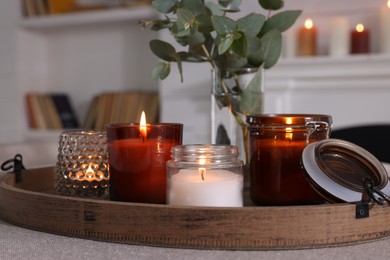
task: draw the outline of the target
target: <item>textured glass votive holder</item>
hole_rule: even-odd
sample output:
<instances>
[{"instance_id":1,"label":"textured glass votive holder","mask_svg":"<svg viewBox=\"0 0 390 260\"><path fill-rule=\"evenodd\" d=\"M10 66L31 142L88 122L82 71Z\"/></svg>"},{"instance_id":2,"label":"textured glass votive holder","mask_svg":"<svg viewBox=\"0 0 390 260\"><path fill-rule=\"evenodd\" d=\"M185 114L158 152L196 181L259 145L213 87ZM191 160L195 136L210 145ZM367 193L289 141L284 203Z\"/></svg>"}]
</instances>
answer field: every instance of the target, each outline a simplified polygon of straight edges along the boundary
<instances>
[{"instance_id":1,"label":"textured glass votive holder","mask_svg":"<svg viewBox=\"0 0 390 260\"><path fill-rule=\"evenodd\" d=\"M61 195L85 197L100 197L108 195L109 179L108 153L107 148L107 137L105 132L77 130L66 130L61 133L59 139L59 143L57 167L56 186L56 192Z\"/></svg>"}]
</instances>

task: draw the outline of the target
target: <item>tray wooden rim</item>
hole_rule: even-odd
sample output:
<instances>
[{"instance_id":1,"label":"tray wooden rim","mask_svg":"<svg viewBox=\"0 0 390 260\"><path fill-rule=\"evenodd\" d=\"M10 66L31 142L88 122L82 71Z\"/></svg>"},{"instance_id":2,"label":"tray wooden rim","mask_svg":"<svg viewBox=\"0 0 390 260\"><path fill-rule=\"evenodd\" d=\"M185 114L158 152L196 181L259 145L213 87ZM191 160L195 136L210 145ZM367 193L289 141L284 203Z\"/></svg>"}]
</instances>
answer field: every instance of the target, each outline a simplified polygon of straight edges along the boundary
<instances>
[{"instance_id":1,"label":"tray wooden rim","mask_svg":"<svg viewBox=\"0 0 390 260\"><path fill-rule=\"evenodd\" d=\"M55 167L44 167L24 171L22 184L15 184L13 174L6 174L0 180L0 218L10 223L35 230L67 236L93 240L129 244L184 248L237 250L268 250L313 248L346 245L372 241L388 237L390 233L390 207L371 205L369 218L355 219L355 205L349 204L272 207L216 208L208 207L187 207L164 205L120 202L61 196L44 192L53 188L54 183Z\"/></svg>"}]
</instances>

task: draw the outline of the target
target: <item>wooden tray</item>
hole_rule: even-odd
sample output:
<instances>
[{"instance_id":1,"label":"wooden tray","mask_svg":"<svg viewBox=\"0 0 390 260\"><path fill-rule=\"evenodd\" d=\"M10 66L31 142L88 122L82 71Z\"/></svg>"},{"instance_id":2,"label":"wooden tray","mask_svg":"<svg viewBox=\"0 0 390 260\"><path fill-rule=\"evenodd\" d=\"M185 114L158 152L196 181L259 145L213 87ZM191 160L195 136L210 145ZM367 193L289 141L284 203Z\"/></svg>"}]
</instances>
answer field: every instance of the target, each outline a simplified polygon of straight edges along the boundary
<instances>
[{"instance_id":1,"label":"wooden tray","mask_svg":"<svg viewBox=\"0 0 390 260\"><path fill-rule=\"evenodd\" d=\"M117 202L60 196L54 194L55 167L28 170L23 173L23 181L15 185L13 174L6 174L2 179L0 185L0 217L6 221L24 227L56 234L94 240L131 244L186 248L242 250L255 250L311 248L351 244L375 240L389 236L390 232L390 207L371 205L369 218L355 219L355 205L349 204L306 206L268 207L220 208L198 207L184 207L161 205Z\"/></svg>"}]
</instances>

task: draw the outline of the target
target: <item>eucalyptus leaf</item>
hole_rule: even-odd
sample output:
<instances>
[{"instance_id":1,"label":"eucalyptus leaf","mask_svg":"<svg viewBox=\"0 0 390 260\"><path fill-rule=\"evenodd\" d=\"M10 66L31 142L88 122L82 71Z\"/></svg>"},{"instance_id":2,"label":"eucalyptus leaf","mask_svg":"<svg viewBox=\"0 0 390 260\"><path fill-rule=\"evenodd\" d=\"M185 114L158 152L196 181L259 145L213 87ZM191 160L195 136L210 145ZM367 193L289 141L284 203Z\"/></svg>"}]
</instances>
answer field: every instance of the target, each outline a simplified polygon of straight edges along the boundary
<instances>
[{"instance_id":1,"label":"eucalyptus leaf","mask_svg":"<svg viewBox=\"0 0 390 260\"><path fill-rule=\"evenodd\" d=\"M262 44L260 50L260 54L262 57L264 61L264 69L268 69L274 66L277 62L281 54L282 48L282 38L281 33L277 30L271 30L271 31L265 34L262 38Z\"/></svg>"},{"instance_id":2,"label":"eucalyptus leaf","mask_svg":"<svg viewBox=\"0 0 390 260\"><path fill-rule=\"evenodd\" d=\"M170 44L167 42L160 40L151 40L149 45L153 53L157 56L163 60L170 62L176 60L176 51L174 47Z\"/></svg>"},{"instance_id":3,"label":"eucalyptus leaf","mask_svg":"<svg viewBox=\"0 0 390 260\"><path fill-rule=\"evenodd\" d=\"M218 46L218 54L221 55L227 51L231 46L233 43L233 39L231 35L226 36L228 37L223 38L221 42Z\"/></svg>"},{"instance_id":4,"label":"eucalyptus leaf","mask_svg":"<svg viewBox=\"0 0 390 260\"><path fill-rule=\"evenodd\" d=\"M224 14L223 10L221 10L220 5L217 4L213 2L209 2L205 3L205 5L210 12L212 14L210 15L223 16Z\"/></svg>"},{"instance_id":5,"label":"eucalyptus leaf","mask_svg":"<svg viewBox=\"0 0 390 260\"><path fill-rule=\"evenodd\" d=\"M218 2L222 7L227 8L239 8L241 4L242 1L240 0L218 0Z\"/></svg>"},{"instance_id":6,"label":"eucalyptus leaf","mask_svg":"<svg viewBox=\"0 0 390 260\"><path fill-rule=\"evenodd\" d=\"M151 78L154 80L164 80L170 73L170 64L163 62L159 62L161 63L155 64L157 65L153 68Z\"/></svg>"},{"instance_id":7,"label":"eucalyptus leaf","mask_svg":"<svg viewBox=\"0 0 390 260\"><path fill-rule=\"evenodd\" d=\"M230 18L223 16L211 16L211 18L212 24L215 30L219 35L223 35L232 33L232 32L236 31L237 27L237 25L236 21L235 21Z\"/></svg>"},{"instance_id":8,"label":"eucalyptus leaf","mask_svg":"<svg viewBox=\"0 0 390 260\"><path fill-rule=\"evenodd\" d=\"M261 31L262 35L268 32L273 29L277 29L281 32L283 32L290 28L296 21L299 16L302 12L303 11L297 10L290 10L292 11L288 11L280 12L270 17L265 23Z\"/></svg>"},{"instance_id":9,"label":"eucalyptus leaf","mask_svg":"<svg viewBox=\"0 0 390 260\"><path fill-rule=\"evenodd\" d=\"M177 28L176 36L178 37L182 37L190 35L193 31L192 30L196 23L195 16L190 10L182 8L178 8L177 11L177 15L178 19L176 24Z\"/></svg>"},{"instance_id":10,"label":"eucalyptus leaf","mask_svg":"<svg viewBox=\"0 0 390 260\"><path fill-rule=\"evenodd\" d=\"M263 78L263 70L260 66L252 79L243 91L242 93L240 102L239 107L241 112L246 115L250 114L261 113L263 104L262 100L262 96L263 94L261 90L261 86Z\"/></svg>"},{"instance_id":11,"label":"eucalyptus leaf","mask_svg":"<svg viewBox=\"0 0 390 260\"><path fill-rule=\"evenodd\" d=\"M196 33L190 35L188 38L188 43L190 46L190 48L193 48L198 46L204 43L206 39L205 38L203 34L198 32L194 32Z\"/></svg>"},{"instance_id":12,"label":"eucalyptus leaf","mask_svg":"<svg viewBox=\"0 0 390 260\"><path fill-rule=\"evenodd\" d=\"M262 8L269 10L277 10L281 9L284 5L284 1L282 0L258 0L258 1Z\"/></svg>"},{"instance_id":13,"label":"eucalyptus leaf","mask_svg":"<svg viewBox=\"0 0 390 260\"><path fill-rule=\"evenodd\" d=\"M223 11L228 12L239 12L240 10L240 6L242 1L240 0L219 0L218 2L222 8Z\"/></svg>"},{"instance_id":14,"label":"eucalyptus leaf","mask_svg":"<svg viewBox=\"0 0 390 260\"><path fill-rule=\"evenodd\" d=\"M196 22L198 26L198 31L204 34L208 34L212 32L214 29L211 21L211 17L207 15L201 15L203 14L196 16Z\"/></svg>"},{"instance_id":15,"label":"eucalyptus leaf","mask_svg":"<svg viewBox=\"0 0 390 260\"><path fill-rule=\"evenodd\" d=\"M243 32L249 37L253 37L257 35L260 31L265 21L265 16L260 14L251 14L237 20L238 26L238 30L242 31Z\"/></svg>"},{"instance_id":16,"label":"eucalyptus leaf","mask_svg":"<svg viewBox=\"0 0 390 260\"><path fill-rule=\"evenodd\" d=\"M232 48L233 52L242 57L246 57L247 49L247 39L244 33L240 33L239 32L240 36L239 38L234 40L232 44Z\"/></svg>"},{"instance_id":17,"label":"eucalyptus leaf","mask_svg":"<svg viewBox=\"0 0 390 260\"><path fill-rule=\"evenodd\" d=\"M178 0L153 0L152 2L152 6L160 12L163 13L169 13L173 11L174 9L174 8L178 2Z\"/></svg>"},{"instance_id":18,"label":"eucalyptus leaf","mask_svg":"<svg viewBox=\"0 0 390 260\"><path fill-rule=\"evenodd\" d=\"M195 15L204 14L206 13L206 8L203 2L203 0L183 0L181 4L181 7L192 11Z\"/></svg>"}]
</instances>

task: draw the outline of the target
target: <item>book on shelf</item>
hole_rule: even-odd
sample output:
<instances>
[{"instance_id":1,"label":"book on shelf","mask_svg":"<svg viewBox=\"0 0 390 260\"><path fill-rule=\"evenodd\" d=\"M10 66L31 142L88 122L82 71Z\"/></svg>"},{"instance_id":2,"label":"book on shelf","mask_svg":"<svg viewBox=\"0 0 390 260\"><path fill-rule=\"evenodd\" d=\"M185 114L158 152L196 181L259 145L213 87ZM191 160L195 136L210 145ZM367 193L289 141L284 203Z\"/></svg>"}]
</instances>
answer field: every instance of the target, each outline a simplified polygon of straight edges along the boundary
<instances>
[{"instance_id":1,"label":"book on shelf","mask_svg":"<svg viewBox=\"0 0 390 260\"><path fill-rule=\"evenodd\" d=\"M22 9L24 17L35 17L49 15L56 15L77 12L83 12L99 10L118 8L130 8L139 6L150 5L152 0L129 0L115 1L93 0L81 1L83 0L22 0Z\"/></svg>"},{"instance_id":2,"label":"book on shelf","mask_svg":"<svg viewBox=\"0 0 390 260\"><path fill-rule=\"evenodd\" d=\"M104 130L106 124L113 123L136 123L140 121L142 111L145 111L148 123L156 123L159 119L159 96L157 92L144 92L122 91L116 92L104 92L94 97L91 102L86 117L84 121L83 128L87 129Z\"/></svg>"},{"instance_id":3,"label":"book on shelf","mask_svg":"<svg viewBox=\"0 0 390 260\"><path fill-rule=\"evenodd\" d=\"M48 4L48 0L23 0L22 3L22 7L24 16L29 17L41 16L48 15L49 13Z\"/></svg>"},{"instance_id":4,"label":"book on shelf","mask_svg":"<svg viewBox=\"0 0 390 260\"><path fill-rule=\"evenodd\" d=\"M59 93L27 93L25 97L26 103L27 114L30 128L35 129L54 129L77 128L79 127L79 124L69 96L67 94Z\"/></svg>"}]
</instances>

